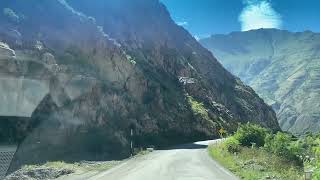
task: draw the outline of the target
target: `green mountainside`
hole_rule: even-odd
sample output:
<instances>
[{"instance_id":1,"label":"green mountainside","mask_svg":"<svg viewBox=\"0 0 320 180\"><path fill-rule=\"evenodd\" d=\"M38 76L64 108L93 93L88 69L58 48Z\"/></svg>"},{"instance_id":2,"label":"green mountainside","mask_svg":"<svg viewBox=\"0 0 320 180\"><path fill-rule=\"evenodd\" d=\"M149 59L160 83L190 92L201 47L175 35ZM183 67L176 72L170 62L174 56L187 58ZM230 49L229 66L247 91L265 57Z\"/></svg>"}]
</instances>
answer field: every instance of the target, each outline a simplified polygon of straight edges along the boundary
<instances>
[{"instance_id":1,"label":"green mountainside","mask_svg":"<svg viewBox=\"0 0 320 180\"><path fill-rule=\"evenodd\" d=\"M224 66L226 68L235 75L240 77L245 83L249 85L270 105L272 105L277 114L280 125L283 130L299 134L305 133L309 131L316 132L320 131L320 34L308 31L295 33L282 30L270 29L260 29L246 32L234 32L227 35L212 35L211 37L201 40L200 43L211 51Z\"/></svg>"}]
</instances>

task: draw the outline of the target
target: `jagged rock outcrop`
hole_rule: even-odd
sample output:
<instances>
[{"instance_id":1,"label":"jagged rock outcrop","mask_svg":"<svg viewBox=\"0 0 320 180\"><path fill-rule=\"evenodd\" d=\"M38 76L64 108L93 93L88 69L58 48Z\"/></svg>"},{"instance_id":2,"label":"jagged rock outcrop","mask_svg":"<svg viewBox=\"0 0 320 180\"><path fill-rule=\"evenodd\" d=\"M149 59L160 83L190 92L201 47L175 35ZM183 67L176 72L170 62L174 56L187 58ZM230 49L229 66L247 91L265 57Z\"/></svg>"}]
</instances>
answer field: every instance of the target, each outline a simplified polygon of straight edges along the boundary
<instances>
[{"instance_id":1,"label":"jagged rock outcrop","mask_svg":"<svg viewBox=\"0 0 320 180\"><path fill-rule=\"evenodd\" d=\"M0 56L1 54L0 58L3 59L11 58L15 56L15 51L11 49L10 48L7 44L0 42Z\"/></svg>"},{"instance_id":2,"label":"jagged rock outcrop","mask_svg":"<svg viewBox=\"0 0 320 180\"><path fill-rule=\"evenodd\" d=\"M238 76L247 84L253 87L257 92L268 104L272 105L277 113L280 125L283 130L298 134L303 134L309 132L319 132L320 128L319 117L320 119L320 80L320 65L319 61L320 57L320 34L308 31L295 33L282 30L270 29L261 29L244 32L236 32L226 35L214 35L209 38L200 41L203 45L213 52L224 66L233 73Z\"/></svg>"},{"instance_id":3,"label":"jagged rock outcrop","mask_svg":"<svg viewBox=\"0 0 320 180\"><path fill-rule=\"evenodd\" d=\"M11 170L24 163L32 163L59 159L70 160L123 158L129 155L130 129L134 129L134 142L137 147L152 145L161 147L181 143L217 137L219 128L223 127L229 131L234 131L240 122L254 122L275 130L279 129L274 111L256 95L254 91L224 69L211 54L204 48L185 30L174 23L165 7L157 0L125 0L95 1L31 0L27 2L15 0L6 0L0 4L0 8L10 8L18 17L10 18L2 15L0 19L1 26L0 39L16 52L15 58L10 59L18 64L34 64L22 74L14 71L4 73L17 79L28 77L44 86L33 90L37 95L31 102L38 104L31 113L30 127L36 127L21 144ZM181 77L189 78L193 81L180 82ZM22 91L28 91L32 85L28 84ZM12 36L12 30L21 36ZM3 86L8 92L11 86ZM39 101L40 96L45 96Z\"/></svg>"}]
</instances>

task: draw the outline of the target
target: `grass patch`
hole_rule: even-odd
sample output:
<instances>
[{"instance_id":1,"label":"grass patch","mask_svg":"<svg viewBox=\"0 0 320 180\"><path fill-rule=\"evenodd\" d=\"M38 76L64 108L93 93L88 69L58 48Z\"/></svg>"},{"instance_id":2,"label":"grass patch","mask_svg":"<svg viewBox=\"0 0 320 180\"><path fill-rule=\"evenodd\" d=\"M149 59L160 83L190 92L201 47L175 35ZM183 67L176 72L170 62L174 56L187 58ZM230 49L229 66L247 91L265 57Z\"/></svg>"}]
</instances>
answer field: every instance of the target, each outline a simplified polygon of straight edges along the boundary
<instances>
[{"instance_id":1,"label":"grass patch","mask_svg":"<svg viewBox=\"0 0 320 180\"><path fill-rule=\"evenodd\" d=\"M223 166L231 171L242 179L249 180L266 179L270 178L271 179L296 180L303 180L303 169L300 167L294 165L294 163L290 162L283 158L265 151L263 148L240 147L240 151L237 153L232 153L228 152L224 142L219 144L209 146L208 150L211 157L219 162Z\"/></svg>"}]
</instances>

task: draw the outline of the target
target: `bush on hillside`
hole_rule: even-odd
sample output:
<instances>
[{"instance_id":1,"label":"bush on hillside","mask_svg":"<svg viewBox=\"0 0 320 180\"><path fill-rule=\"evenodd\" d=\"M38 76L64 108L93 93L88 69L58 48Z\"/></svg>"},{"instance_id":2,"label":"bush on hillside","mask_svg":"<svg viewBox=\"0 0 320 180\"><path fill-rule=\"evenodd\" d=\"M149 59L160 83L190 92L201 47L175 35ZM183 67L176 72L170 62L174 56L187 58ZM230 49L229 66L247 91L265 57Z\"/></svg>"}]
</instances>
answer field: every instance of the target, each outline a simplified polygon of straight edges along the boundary
<instances>
[{"instance_id":1,"label":"bush on hillside","mask_svg":"<svg viewBox=\"0 0 320 180\"><path fill-rule=\"evenodd\" d=\"M260 147L264 146L265 142L265 139L268 133L266 129L254 124L246 123L248 124L242 125L241 125L237 131L234 136L236 140L238 140L241 145L249 147L255 144L255 146Z\"/></svg>"},{"instance_id":2,"label":"bush on hillside","mask_svg":"<svg viewBox=\"0 0 320 180\"><path fill-rule=\"evenodd\" d=\"M304 144L299 141L294 141L292 140L292 136L288 134L280 132L273 136L269 134L266 138L265 148L270 152L282 157L290 161L296 162L298 165L302 165L302 159L298 157L301 156L304 151L303 145Z\"/></svg>"},{"instance_id":3,"label":"bush on hillside","mask_svg":"<svg viewBox=\"0 0 320 180\"><path fill-rule=\"evenodd\" d=\"M274 153L280 156L285 156L288 150L288 148L291 142L291 139L287 134L280 132L271 138L266 138L267 142L265 147L273 153Z\"/></svg>"},{"instance_id":4,"label":"bush on hillside","mask_svg":"<svg viewBox=\"0 0 320 180\"><path fill-rule=\"evenodd\" d=\"M320 179L320 138L318 135L318 137L315 141L316 146L314 147L315 157L316 162L315 166L315 170L314 179L318 179L316 180Z\"/></svg>"},{"instance_id":5,"label":"bush on hillside","mask_svg":"<svg viewBox=\"0 0 320 180\"><path fill-rule=\"evenodd\" d=\"M313 173L314 171L313 178L315 180L320 180L320 161L319 161L315 163L317 164L316 165L313 170L314 170Z\"/></svg>"},{"instance_id":6,"label":"bush on hillside","mask_svg":"<svg viewBox=\"0 0 320 180\"><path fill-rule=\"evenodd\" d=\"M317 166L314 173L314 178L315 180L319 180L320 178L320 161L319 163L318 161Z\"/></svg>"},{"instance_id":7,"label":"bush on hillside","mask_svg":"<svg viewBox=\"0 0 320 180\"><path fill-rule=\"evenodd\" d=\"M226 149L227 149L227 151L231 153L235 153L240 152L240 144L238 140L233 137L231 137L227 139L224 144Z\"/></svg>"}]
</instances>

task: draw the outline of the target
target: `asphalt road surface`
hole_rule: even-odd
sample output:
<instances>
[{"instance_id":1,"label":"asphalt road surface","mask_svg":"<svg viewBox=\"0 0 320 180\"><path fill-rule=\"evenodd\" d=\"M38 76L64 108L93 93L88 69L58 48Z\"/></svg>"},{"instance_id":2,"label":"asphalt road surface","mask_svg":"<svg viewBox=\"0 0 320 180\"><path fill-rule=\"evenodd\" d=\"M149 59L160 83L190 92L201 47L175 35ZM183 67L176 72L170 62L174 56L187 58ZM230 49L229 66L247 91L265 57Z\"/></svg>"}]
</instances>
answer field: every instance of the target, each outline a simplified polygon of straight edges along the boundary
<instances>
[{"instance_id":1,"label":"asphalt road surface","mask_svg":"<svg viewBox=\"0 0 320 180\"><path fill-rule=\"evenodd\" d=\"M208 144L215 143L220 140L208 141L200 142L178 146L174 148L166 150L159 150L143 156L129 160L126 162L107 171L92 176L80 177L74 178L74 180L86 179L87 180L232 180L239 179L230 172L209 157L207 150ZM68 180L73 178L70 177Z\"/></svg>"}]
</instances>

